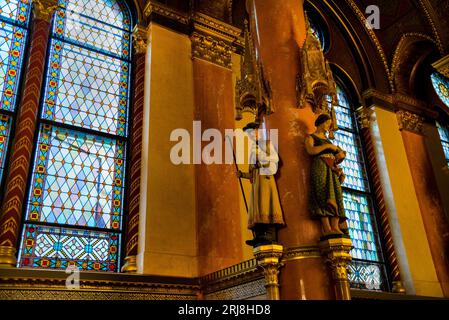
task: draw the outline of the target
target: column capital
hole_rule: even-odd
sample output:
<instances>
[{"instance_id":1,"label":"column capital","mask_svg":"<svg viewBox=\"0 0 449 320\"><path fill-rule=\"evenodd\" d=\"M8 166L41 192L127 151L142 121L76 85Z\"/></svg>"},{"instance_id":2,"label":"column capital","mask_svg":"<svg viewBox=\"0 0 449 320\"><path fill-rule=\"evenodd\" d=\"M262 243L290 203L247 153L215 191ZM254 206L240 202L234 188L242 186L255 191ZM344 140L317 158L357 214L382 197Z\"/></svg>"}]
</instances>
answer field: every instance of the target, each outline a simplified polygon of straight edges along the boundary
<instances>
[{"instance_id":1,"label":"column capital","mask_svg":"<svg viewBox=\"0 0 449 320\"><path fill-rule=\"evenodd\" d=\"M133 30L133 42L136 54L145 54L148 46L148 28L142 25L136 25L134 29Z\"/></svg>"},{"instance_id":2,"label":"column capital","mask_svg":"<svg viewBox=\"0 0 449 320\"><path fill-rule=\"evenodd\" d=\"M197 32L195 32L191 35L192 49L192 57L207 61L226 68L231 69L232 65L232 61L231 57L232 51L232 46L219 39L216 38L209 35L205 35Z\"/></svg>"},{"instance_id":3,"label":"column capital","mask_svg":"<svg viewBox=\"0 0 449 320\"><path fill-rule=\"evenodd\" d=\"M432 64L433 67L440 73L449 78L449 55L446 55L446 56Z\"/></svg>"},{"instance_id":4,"label":"column capital","mask_svg":"<svg viewBox=\"0 0 449 320\"><path fill-rule=\"evenodd\" d=\"M401 130L411 131L415 133L422 134L424 119L423 117L408 111L405 111L401 110L396 113L400 130L403 131Z\"/></svg>"},{"instance_id":5,"label":"column capital","mask_svg":"<svg viewBox=\"0 0 449 320\"><path fill-rule=\"evenodd\" d=\"M331 238L322 240L319 244L322 254L325 258L330 268L335 285L336 296L337 300L351 300L350 292L350 288L348 276L348 265L352 259L350 252L353 247L352 244L351 239L344 237L339 237L337 238Z\"/></svg>"},{"instance_id":6,"label":"column capital","mask_svg":"<svg viewBox=\"0 0 449 320\"><path fill-rule=\"evenodd\" d=\"M58 0L34 0L33 3L33 10L34 16L36 19L43 20L50 22L51 19L53 14L57 8L58 6Z\"/></svg>"},{"instance_id":7,"label":"column capital","mask_svg":"<svg viewBox=\"0 0 449 320\"><path fill-rule=\"evenodd\" d=\"M374 121L373 116L375 114L374 109L370 108L365 108L363 107L357 110L357 119L359 123L361 129L368 129L370 128L373 121Z\"/></svg>"},{"instance_id":8,"label":"column capital","mask_svg":"<svg viewBox=\"0 0 449 320\"><path fill-rule=\"evenodd\" d=\"M280 300L279 287L279 283L278 276L280 271L278 270L284 265L279 261L283 254L283 246L279 245L265 245L254 248L253 252L256 259L260 268L262 268L265 278L265 286L267 289L267 298L270 300Z\"/></svg>"}]
</instances>

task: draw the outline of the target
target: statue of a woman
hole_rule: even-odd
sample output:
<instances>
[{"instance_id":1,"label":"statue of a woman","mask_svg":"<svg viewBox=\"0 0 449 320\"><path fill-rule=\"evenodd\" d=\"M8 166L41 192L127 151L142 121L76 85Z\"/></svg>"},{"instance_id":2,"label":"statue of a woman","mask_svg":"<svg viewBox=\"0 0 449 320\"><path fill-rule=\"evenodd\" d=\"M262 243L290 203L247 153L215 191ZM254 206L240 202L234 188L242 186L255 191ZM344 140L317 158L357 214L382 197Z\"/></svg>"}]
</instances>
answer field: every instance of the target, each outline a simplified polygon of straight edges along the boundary
<instances>
[{"instance_id":1,"label":"statue of a woman","mask_svg":"<svg viewBox=\"0 0 449 320\"><path fill-rule=\"evenodd\" d=\"M313 217L321 220L324 236L336 234L343 234L347 232L345 211L343 205L343 197L341 185L344 181L345 177L342 170L338 165L345 159L346 153L342 149L335 145L326 137L331 127L332 123L331 117L326 114L322 114L316 120L315 125L317 128L315 132L307 137L305 141L306 150L313 158L311 169L310 209ZM345 226L344 232L341 230L340 225Z\"/></svg>"}]
</instances>

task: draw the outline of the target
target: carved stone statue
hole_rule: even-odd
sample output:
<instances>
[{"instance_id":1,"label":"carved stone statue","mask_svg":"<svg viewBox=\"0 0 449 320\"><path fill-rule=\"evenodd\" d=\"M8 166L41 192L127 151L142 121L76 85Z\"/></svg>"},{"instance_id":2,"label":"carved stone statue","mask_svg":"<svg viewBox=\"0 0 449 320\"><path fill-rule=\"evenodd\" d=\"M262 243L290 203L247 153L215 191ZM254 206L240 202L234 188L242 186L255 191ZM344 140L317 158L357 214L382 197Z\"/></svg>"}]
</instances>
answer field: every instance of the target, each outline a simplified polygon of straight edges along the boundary
<instances>
[{"instance_id":1,"label":"carved stone statue","mask_svg":"<svg viewBox=\"0 0 449 320\"><path fill-rule=\"evenodd\" d=\"M317 128L315 132L307 137L305 141L306 150L313 158L311 169L310 210L313 217L321 220L324 236L348 234L346 219L343 203L343 195L341 185L344 182L345 176L339 165L346 157L346 152L331 142L326 135L330 130L332 125L332 118L327 114L322 114L316 120L315 125Z\"/></svg>"},{"instance_id":2,"label":"carved stone statue","mask_svg":"<svg viewBox=\"0 0 449 320\"><path fill-rule=\"evenodd\" d=\"M251 180L251 194L248 212L248 229L253 230L254 239L246 241L247 244L255 247L266 244L277 243L277 230L285 225L276 183L274 176L276 174L279 160L278 154L274 147L270 141L258 138L258 123L252 123L244 128L250 138L250 167L247 173L240 171L237 172L238 177Z\"/></svg>"}]
</instances>

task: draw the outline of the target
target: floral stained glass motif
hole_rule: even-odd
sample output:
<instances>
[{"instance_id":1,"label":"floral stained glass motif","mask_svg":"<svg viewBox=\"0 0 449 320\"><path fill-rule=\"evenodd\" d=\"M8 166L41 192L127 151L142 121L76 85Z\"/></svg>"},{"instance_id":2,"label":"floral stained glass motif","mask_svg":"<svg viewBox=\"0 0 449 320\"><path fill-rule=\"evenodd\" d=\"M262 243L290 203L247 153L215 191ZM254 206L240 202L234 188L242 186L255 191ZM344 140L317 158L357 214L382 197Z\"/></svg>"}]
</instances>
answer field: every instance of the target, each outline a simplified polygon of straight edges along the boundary
<instances>
[{"instance_id":1,"label":"floral stained glass motif","mask_svg":"<svg viewBox=\"0 0 449 320\"><path fill-rule=\"evenodd\" d=\"M10 131L10 117L3 115L0 114L0 183L2 180L3 172L4 170L6 153L8 142L9 135Z\"/></svg>"},{"instance_id":2,"label":"floral stained glass motif","mask_svg":"<svg viewBox=\"0 0 449 320\"><path fill-rule=\"evenodd\" d=\"M29 0L1 0L0 3L0 92L1 96L0 105L0 109L11 111L15 110L18 86L20 82L20 77L27 34L27 23L28 25L30 7Z\"/></svg>"},{"instance_id":3,"label":"floral stained glass motif","mask_svg":"<svg viewBox=\"0 0 449 320\"><path fill-rule=\"evenodd\" d=\"M81 270L110 271L117 271L117 262L119 259L119 250L120 234L58 227L27 224L25 226L21 258L20 264L25 267L33 267L59 269L64 269L71 265L76 267Z\"/></svg>"},{"instance_id":4,"label":"floral stained glass motif","mask_svg":"<svg viewBox=\"0 0 449 320\"><path fill-rule=\"evenodd\" d=\"M446 160L447 161L449 167L449 130L448 128L443 126L439 123L437 123L437 126L441 140L443 147L444 152Z\"/></svg>"},{"instance_id":5,"label":"floral stained glass motif","mask_svg":"<svg viewBox=\"0 0 449 320\"><path fill-rule=\"evenodd\" d=\"M340 105L335 108L339 129L335 134L335 143L347 152L347 157L341 165L346 176L346 180L342 186L344 190L343 194L345 211L351 239L354 247L351 251L353 260L350 266L349 280L353 288L376 290L383 290L385 280L384 266L382 260L382 255L379 249L379 244L373 208L371 202L370 189L365 164L363 160L362 149L352 109L346 94L340 86L337 86L337 92Z\"/></svg>"},{"instance_id":6,"label":"floral stained glass motif","mask_svg":"<svg viewBox=\"0 0 449 320\"><path fill-rule=\"evenodd\" d=\"M26 212L26 227L23 233L19 264L27 267L64 269L72 265L84 270L119 271L120 238L122 233L123 201L125 178L129 97L131 28L130 12L122 0L59 0L53 23L48 56L45 91L42 105L41 121Z\"/></svg>"},{"instance_id":7,"label":"floral stained glass motif","mask_svg":"<svg viewBox=\"0 0 449 320\"><path fill-rule=\"evenodd\" d=\"M433 72L431 76L431 80L434 88L440 98L445 104L445 105L449 107L449 79L437 72Z\"/></svg>"}]
</instances>

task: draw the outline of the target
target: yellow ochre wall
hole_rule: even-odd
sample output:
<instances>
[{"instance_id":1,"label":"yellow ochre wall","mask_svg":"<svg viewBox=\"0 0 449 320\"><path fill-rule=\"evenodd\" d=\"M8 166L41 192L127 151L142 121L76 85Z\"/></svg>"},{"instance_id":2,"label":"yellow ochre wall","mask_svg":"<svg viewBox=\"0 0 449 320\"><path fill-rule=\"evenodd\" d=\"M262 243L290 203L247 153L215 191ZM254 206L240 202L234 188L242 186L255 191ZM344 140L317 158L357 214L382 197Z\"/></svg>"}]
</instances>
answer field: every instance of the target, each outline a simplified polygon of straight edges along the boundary
<instances>
[{"instance_id":1,"label":"yellow ochre wall","mask_svg":"<svg viewBox=\"0 0 449 320\"><path fill-rule=\"evenodd\" d=\"M197 259L197 238L195 204L195 174L193 165L173 165L170 160L170 150L175 143L170 143L170 133L177 128L186 128L191 134L194 111L193 78L193 70L191 56L191 43L188 36L176 33L153 23L149 29L149 41L146 71L146 95L143 138L142 175L139 240L138 271L145 274L175 276L196 277L198 272Z\"/></svg>"},{"instance_id":2,"label":"yellow ochre wall","mask_svg":"<svg viewBox=\"0 0 449 320\"><path fill-rule=\"evenodd\" d=\"M379 143L376 144L378 148L380 143L383 149L377 151L382 153L385 163L380 166L382 172L385 176L383 180L387 205L389 211L393 237L401 237L401 239L395 239L395 246L405 287L408 294L427 296L442 297L442 290L437 277L416 194L403 140L399 128L396 113L379 108L375 108Z\"/></svg>"}]
</instances>

